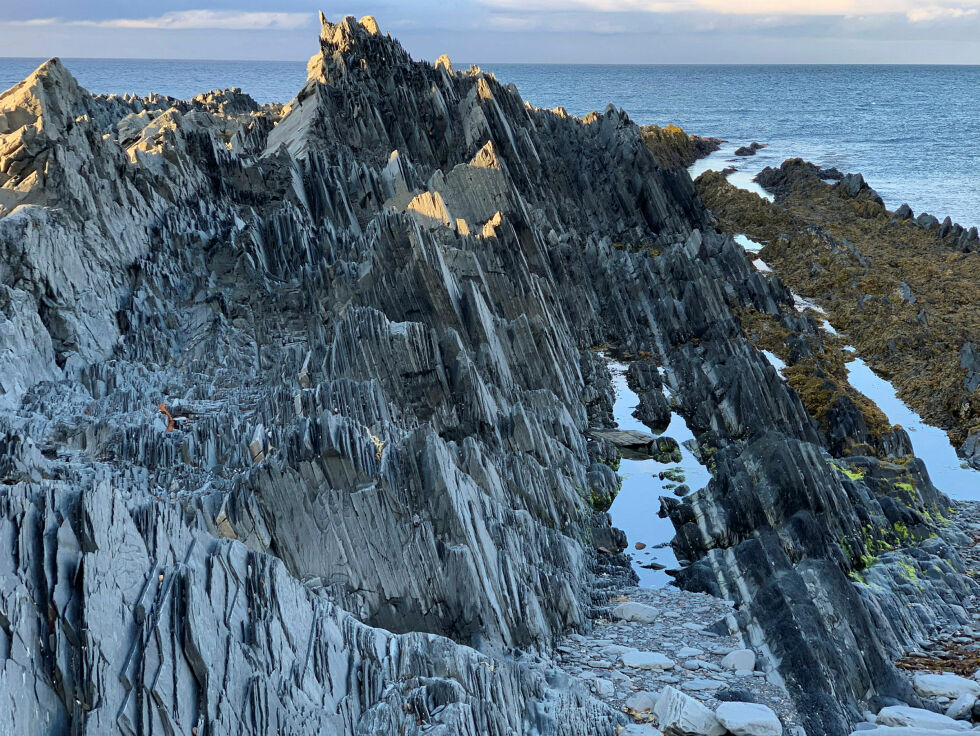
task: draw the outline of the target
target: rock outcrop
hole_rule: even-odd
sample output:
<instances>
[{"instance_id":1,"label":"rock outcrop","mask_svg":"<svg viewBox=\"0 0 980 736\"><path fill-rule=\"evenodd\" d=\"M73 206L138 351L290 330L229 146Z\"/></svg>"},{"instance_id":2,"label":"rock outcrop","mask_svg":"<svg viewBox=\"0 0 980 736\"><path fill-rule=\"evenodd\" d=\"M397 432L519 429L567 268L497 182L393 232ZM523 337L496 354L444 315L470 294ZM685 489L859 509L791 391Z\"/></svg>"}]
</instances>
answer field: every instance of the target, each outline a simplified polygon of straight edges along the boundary
<instances>
[{"instance_id":1,"label":"rock outcrop","mask_svg":"<svg viewBox=\"0 0 980 736\"><path fill-rule=\"evenodd\" d=\"M0 97L0 336L0 475L0 720L5 730L38 733L613 734L624 719L546 665L548 651L560 633L587 625L610 582L631 576L605 510L617 487L609 441L588 431L609 426L610 383L596 346L662 366L676 408L688 419L716 476L707 489L670 503L683 586L729 596L738 608L729 621L805 708L811 733L846 734L862 699L881 694L919 703L890 661L931 627L963 615L969 586L926 513L946 504L914 458L906 458L918 496L901 495L872 471L855 478L837 468L816 420L747 337L737 314L750 307L811 334L784 286L759 274L731 239L715 231L686 171L656 159L625 112L610 108L582 119L526 106L515 89L478 70L415 62L370 18L324 24L308 82L289 105L260 107L235 90L181 100L90 96L56 60ZM914 531L913 541L887 539L896 565L875 567L880 584L862 586L849 577L892 527L895 514ZM925 582L909 591L888 576L913 563Z\"/></svg>"},{"instance_id":2,"label":"rock outcrop","mask_svg":"<svg viewBox=\"0 0 980 736\"><path fill-rule=\"evenodd\" d=\"M669 125L662 127L655 125L641 126L642 135L646 145L657 158L663 166L687 168L697 161L720 149L723 139L690 135L676 125Z\"/></svg>"}]
</instances>

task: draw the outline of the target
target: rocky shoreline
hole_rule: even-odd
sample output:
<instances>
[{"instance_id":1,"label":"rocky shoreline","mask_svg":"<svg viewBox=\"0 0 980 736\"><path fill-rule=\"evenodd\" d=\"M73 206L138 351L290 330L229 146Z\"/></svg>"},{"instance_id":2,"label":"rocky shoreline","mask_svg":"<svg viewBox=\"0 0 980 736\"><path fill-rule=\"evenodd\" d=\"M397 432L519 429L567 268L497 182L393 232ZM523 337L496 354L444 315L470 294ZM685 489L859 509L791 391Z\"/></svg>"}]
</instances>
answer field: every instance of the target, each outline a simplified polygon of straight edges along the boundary
<instances>
[{"instance_id":1,"label":"rocky shoreline","mask_svg":"<svg viewBox=\"0 0 980 736\"><path fill-rule=\"evenodd\" d=\"M932 483L901 428L878 431L859 398L842 390L829 420L761 351L770 343L810 375L834 370L833 347L781 281L759 273L734 239L720 231L683 166L698 146L670 152L683 133L649 134L614 107L579 118L526 105L515 88L478 69L415 61L369 17L324 22L307 82L288 105L261 106L234 89L182 100L91 95L54 59L0 98L0 567L0 731L42 734L488 734L608 736L639 725L620 709L630 695L665 686L652 711L669 736L692 733L692 716L712 735L746 734L736 717L773 722L746 700L757 699L810 736L846 736L874 703L929 704L895 662L945 631L967 629L977 588L946 531L950 502ZM655 433L665 410L681 414L695 438L690 448L713 474L708 486L662 504L674 527L679 591L636 591L622 534L605 513L618 490L610 371L604 353L623 363ZM656 606L661 614L636 626L613 623L610 595ZM578 679L598 658L615 657L620 677ZM741 680L753 683L736 708L710 699ZM699 628L725 610L726 631Z\"/></svg>"},{"instance_id":2,"label":"rocky shoreline","mask_svg":"<svg viewBox=\"0 0 980 736\"><path fill-rule=\"evenodd\" d=\"M666 705L657 710L657 704L667 692L674 713L688 711L685 721L701 724L684 732L691 736L708 736L715 722L711 717L724 702L730 717L746 705L762 706L772 712L768 719L762 709L743 711L755 726L733 733L797 735L807 733L781 682L770 682L760 659L726 623L733 611L729 602L713 597L671 588L657 590L626 587L611 589L610 607L599 614L589 635L570 634L558 646L554 666L587 682L597 697L630 717L632 723L620 736L654 736L664 730L672 734ZM883 699L871 704L853 734L873 732L877 736L935 736L949 729L960 733L971 721L980 725L980 698L951 695L963 682L948 679L952 692L935 689L918 710L897 699ZM911 690L916 690L917 677L960 675L980 684L980 597L975 595L964 607L973 613L966 625L942 629L907 653L898 664L906 670ZM980 502L957 502L947 535L958 540L957 551L971 577L980 582Z\"/></svg>"},{"instance_id":3,"label":"rocky shoreline","mask_svg":"<svg viewBox=\"0 0 980 736\"><path fill-rule=\"evenodd\" d=\"M890 213L861 176L826 172L798 159L787 160L779 169L765 169L756 180L776 197L772 203L734 187L713 171L699 178L699 192L727 232L743 233L765 245L760 255L795 292L817 301L876 371L895 384L900 397L929 422L946 430L962 458L980 468L980 401L977 397L980 374L973 343L980 332L980 320L971 292L980 277L980 256L976 231L924 214L916 218L906 204Z\"/></svg>"}]
</instances>

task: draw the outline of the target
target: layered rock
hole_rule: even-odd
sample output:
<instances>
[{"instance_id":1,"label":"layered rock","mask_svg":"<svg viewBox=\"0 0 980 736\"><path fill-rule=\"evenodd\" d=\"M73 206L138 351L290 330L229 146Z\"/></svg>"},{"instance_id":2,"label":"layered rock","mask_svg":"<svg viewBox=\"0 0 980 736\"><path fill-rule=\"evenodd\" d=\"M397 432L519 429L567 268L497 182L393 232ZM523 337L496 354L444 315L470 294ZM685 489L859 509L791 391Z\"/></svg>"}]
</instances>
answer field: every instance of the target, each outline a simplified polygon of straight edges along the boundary
<instances>
[{"instance_id":1,"label":"layered rock","mask_svg":"<svg viewBox=\"0 0 980 736\"><path fill-rule=\"evenodd\" d=\"M933 533L927 513L946 503L914 459L906 460L919 498L902 497L876 468L855 479L835 466L820 426L746 335L739 315L750 307L812 334L784 286L759 274L731 239L715 231L687 173L654 157L625 113L611 108L581 119L530 107L488 73L415 62L370 19L324 24L308 82L289 106L258 107L235 91L181 101L90 96L54 60L2 97L3 215L0 220L3 356L2 437L0 655L5 725L34 732L211 733L461 733L612 734L624 718L592 700L581 687L536 664L560 633L585 625L610 581L631 575L618 553L625 544L603 513L617 486L610 443L588 430L610 425L610 382L596 346L662 366L677 410L685 415L716 475L708 488L671 505L684 585L730 596L739 607L730 623L752 642L808 713L813 733L844 734L863 697L909 693L890 660L937 621L959 617L968 591L953 553L937 539L910 552L930 582L917 596L890 584L863 587L849 578L874 540L907 557L887 534L897 513L921 541ZM633 380L659 392L647 366Z\"/></svg>"}]
</instances>

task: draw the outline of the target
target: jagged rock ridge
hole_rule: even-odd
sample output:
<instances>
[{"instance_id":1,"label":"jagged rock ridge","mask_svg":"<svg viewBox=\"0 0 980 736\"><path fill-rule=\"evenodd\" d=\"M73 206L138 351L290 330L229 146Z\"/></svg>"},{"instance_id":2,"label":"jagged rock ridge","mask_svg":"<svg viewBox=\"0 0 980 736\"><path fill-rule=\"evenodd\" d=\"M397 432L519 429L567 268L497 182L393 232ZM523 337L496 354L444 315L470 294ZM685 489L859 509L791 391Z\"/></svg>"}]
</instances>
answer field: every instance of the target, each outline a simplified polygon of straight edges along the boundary
<instances>
[{"instance_id":1,"label":"jagged rock ridge","mask_svg":"<svg viewBox=\"0 0 980 736\"><path fill-rule=\"evenodd\" d=\"M842 538L859 548L865 525L886 527L893 512L929 529L920 512L944 502L912 459L918 501L841 475L801 402L746 339L734 310L749 306L812 333L783 286L756 273L738 247L714 231L685 171L659 164L626 114L611 108L582 120L524 105L515 89L482 72L415 62L370 19L325 23L308 82L289 106L262 108L237 91L192 99L92 97L54 59L0 98L1 409L0 689L4 729L41 733L433 733L612 734L623 719L538 662L560 631L584 625L609 578L628 574L617 554L625 542L602 513L618 482L605 460L613 451L586 431L608 422L609 376L595 346L663 364L679 404L717 468L712 485L668 510L679 530L685 584L727 594L740 605L736 626L765 648L795 697L809 705L814 733L841 734L868 693L910 697L888 659L939 619L960 616L967 590L941 541L917 549L917 565L943 575L913 592L880 585L862 593L846 576L855 562L839 551Z\"/></svg>"}]
</instances>

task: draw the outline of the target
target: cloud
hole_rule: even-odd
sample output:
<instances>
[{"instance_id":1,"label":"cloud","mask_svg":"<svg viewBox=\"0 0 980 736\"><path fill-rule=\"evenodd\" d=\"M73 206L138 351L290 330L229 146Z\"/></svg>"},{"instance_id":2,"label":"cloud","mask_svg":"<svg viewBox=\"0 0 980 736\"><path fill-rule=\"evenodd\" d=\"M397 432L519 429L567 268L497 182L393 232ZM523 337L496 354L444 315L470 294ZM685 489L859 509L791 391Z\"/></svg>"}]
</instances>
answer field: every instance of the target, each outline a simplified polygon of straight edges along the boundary
<instances>
[{"instance_id":1,"label":"cloud","mask_svg":"<svg viewBox=\"0 0 980 736\"><path fill-rule=\"evenodd\" d=\"M978 10L974 8L946 7L932 5L916 8L907 11L906 16L908 20L914 23L930 22L935 20L956 19L976 15Z\"/></svg>"},{"instance_id":2,"label":"cloud","mask_svg":"<svg viewBox=\"0 0 980 736\"><path fill-rule=\"evenodd\" d=\"M169 12L158 16L139 18L119 18L95 21L91 20L63 20L55 18L42 18L16 22L20 25L33 26L49 26L53 25L132 29L187 30L209 29L216 30L295 30L312 25L314 17L311 13L221 11L203 9Z\"/></svg>"},{"instance_id":3,"label":"cloud","mask_svg":"<svg viewBox=\"0 0 980 736\"><path fill-rule=\"evenodd\" d=\"M696 0L479 0L485 7L508 11L533 12L589 11L609 13L649 13L653 14L710 12L722 15L834 16L903 15L912 22L959 18L976 14L980 5L979 0L947 0L921 7L913 0L816 0Z\"/></svg>"},{"instance_id":4,"label":"cloud","mask_svg":"<svg viewBox=\"0 0 980 736\"><path fill-rule=\"evenodd\" d=\"M486 23L492 29L507 32L527 32L544 30L561 33L566 32L589 31L594 33L607 34L625 33L631 30L628 26L621 23L615 23L605 18L597 18L593 15L579 14L567 14L561 17L540 13L531 14L492 14Z\"/></svg>"}]
</instances>

